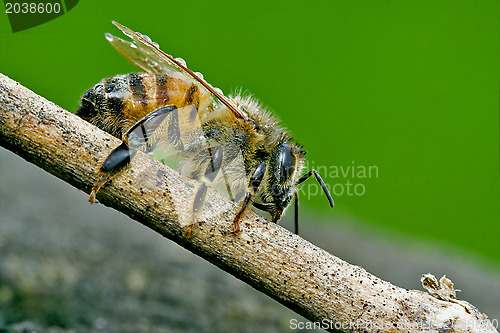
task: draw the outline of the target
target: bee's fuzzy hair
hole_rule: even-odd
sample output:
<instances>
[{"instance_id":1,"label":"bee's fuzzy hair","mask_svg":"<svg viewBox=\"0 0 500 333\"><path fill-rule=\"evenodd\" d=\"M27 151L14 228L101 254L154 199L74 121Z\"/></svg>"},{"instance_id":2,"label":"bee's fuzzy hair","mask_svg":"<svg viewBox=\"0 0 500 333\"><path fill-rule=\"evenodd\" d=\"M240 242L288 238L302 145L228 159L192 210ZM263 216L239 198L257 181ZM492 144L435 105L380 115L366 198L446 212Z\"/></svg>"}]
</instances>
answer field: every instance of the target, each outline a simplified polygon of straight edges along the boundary
<instances>
[{"instance_id":1,"label":"bee's fuzzy hair","mask_svg":"<svg viewBox=\"0 0 500 333\"><path fill-rule=\"evenodd\" d=\"M278 139L285 141L293 141L291 134L287 129L280 125L280 120L267 108L260 103L253 95L246 91L244 92L240 89L228 97L232 98L243 111L247 113L249 117L263 127L264 131L276 131L276 133L281 133L281 137Z\"/></svg>"}]
</instances>

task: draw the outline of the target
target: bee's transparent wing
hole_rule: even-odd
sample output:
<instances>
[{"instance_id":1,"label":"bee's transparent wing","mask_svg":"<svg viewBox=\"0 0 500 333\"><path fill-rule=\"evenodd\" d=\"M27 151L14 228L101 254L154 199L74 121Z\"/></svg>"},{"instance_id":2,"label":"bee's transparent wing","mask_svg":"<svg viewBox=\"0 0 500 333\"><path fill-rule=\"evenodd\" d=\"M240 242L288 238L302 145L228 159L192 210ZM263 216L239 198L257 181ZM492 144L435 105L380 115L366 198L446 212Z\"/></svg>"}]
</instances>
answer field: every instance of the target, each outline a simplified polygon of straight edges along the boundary
<instances>
[{"instance_id":1,"label":"bee's transparent wing","mask_svg":"<svg viewBox=\"0 0 500 333\"><path fill-rule=\"evenodd\" d=\"M141 150L151 154L155 150L161 150L166 154L165 157L176 155L185 154L191 151L196 151L207 145L197 113L197 108L193 104L179 109L174 106L163 107L151 113L139 121L127 132L126 137L129 147L134 150Z\"/></svg>"},{"instance_id":2,"label":"bee's transparent wing","mask_svg":"<svg viewBox=\"0 0 500 333\"><path fill-rule=\"evenodd\" d=\"M124 34L131 38L133 42L126 41L109 33L106 33L106 39L126 58L141 70L149 73L158 74L165 73L173 76L177 75L181 75L187 80L198 86L200 90L211 94L214 102L223 104L231 110L236 117L241 118L247 118L235 104L234 101L223 95L221 90L213 87L205 81L200 73L195 73L186 67L185 61L179 58L174 59L172 56L160 50L159 45L153 41L147 36L134 31L114 21L113 24L119 28Z\"/></svg>"},{"instance_id":3,"label":"bee's transparent wing","mask_svg":"<svg viewBox=\"0 0 500 333\"><path fill-rule=\"evenodd\" d=\"M178 109L174 106L164 107L148 115L131 128L126 135L128 143L130 149L144 151L165 162L174 162L180 164L180 171L185 175L204 184L205 188L210 187L215 189L220 193L233 200L238 201L242 198L245 190L246 176L243 156L241 150L236 144L229 142L218 142L213 139L207 139L202 128L195 105L191 105ZM175 206L181 223L185 226L195 223L200 214L204 214L205 193L198 205L201 209L195 209L196 201L202 185L198 188L193 190L193 198L191 203L180 202ZM156 186L146 182L143 174L139 173L136 177L136 181L146 188ZM217 213L211 210L212 214Z\"/></svg>"},{"instance_id":4,"label":"bee's transparent wing","mask_svg":"<svg viewBox=\"0 0 500 333\"><path fill-rule=\"evenodd\" d=\"M164 73L169 74L178 73L182 73L182 70L163 52L159 48L158 44L153 42L146 36L133 31L128 28L113 21L114 24L125 34L132 39L133 42L127 41L108 33L105 34L106 39L114 46L116 50L122 54L127 59L140 69L145 72L157 74Z\"/></svg>"},{"instance_id":5,"label":"bee's transparent wing","mask_svg":"<svg viewBox=\"0 0 500 333\"><path fill-rule=\"evenodd\" d=\"M224 142L208 141L207 146L193 154L188 154L182 162L182 167L181 172L187 175L191 178L205 183L233 201L238 201L243 197L246 187L246 178L245 167L243 157L241 150L236 144L229 142ZM216 171L211 167L214 162L214 158L219 153L221 167Z\"/></svg>"}]
</instances>

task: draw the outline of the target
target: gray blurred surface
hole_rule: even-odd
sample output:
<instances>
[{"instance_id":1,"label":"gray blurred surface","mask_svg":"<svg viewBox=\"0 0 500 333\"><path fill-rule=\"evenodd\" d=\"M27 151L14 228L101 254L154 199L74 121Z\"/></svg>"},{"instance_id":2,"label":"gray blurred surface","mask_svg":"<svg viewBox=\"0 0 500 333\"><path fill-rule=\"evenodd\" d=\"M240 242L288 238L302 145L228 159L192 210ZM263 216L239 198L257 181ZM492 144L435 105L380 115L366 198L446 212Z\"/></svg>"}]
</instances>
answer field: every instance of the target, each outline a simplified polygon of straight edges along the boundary
<instances>
[{"instance_id":1,"label":"gray blurred surface","mask_svg":"<svg viewBox=\"0 0 500 333\"><path fill-rule=\"evenodd\" d=\"M291 332L290 320L306 321L303 318L224 272L120 213L100 205L89 206L86 195L0 147L0 331L22 332ZM500 319L500 272L452 249L442 248L405 239L397 239L352 221L338 221L326 223L310 223L305 217L301 226L302 236L348 262L361 266L376 275L401 287L422 290L419 279L423 273L431 272L439 277L445 273L461 291L457 296L470 302L493 319Z\"/></svg>"}]
</instances>

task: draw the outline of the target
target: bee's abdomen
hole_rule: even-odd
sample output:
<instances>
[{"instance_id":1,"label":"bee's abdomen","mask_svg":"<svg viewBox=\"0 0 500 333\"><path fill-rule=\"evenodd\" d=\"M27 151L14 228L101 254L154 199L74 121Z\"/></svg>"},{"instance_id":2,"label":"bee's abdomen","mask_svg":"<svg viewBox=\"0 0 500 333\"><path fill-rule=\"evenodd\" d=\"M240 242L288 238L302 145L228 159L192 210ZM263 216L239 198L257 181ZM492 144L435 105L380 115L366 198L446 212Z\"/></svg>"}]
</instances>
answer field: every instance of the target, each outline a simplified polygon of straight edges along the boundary
<instances>
[{"instance_id":1,"label":"bee's abdomen","mask_svg":"<svg viewBox=\"0 0 500 333\"><path fill-rule=\"evenodd\" d=\"M173 105L181 107L187 104L199 104L200 94L197 86L180 78L171 77L165 74L131 73L124 75L118 75L114 77L104 79L86 92L82 98L80 107L77 111L77 115L120 139L127 130L143 117L161 107L168 105Z\"/></svg>"}]
</instances>

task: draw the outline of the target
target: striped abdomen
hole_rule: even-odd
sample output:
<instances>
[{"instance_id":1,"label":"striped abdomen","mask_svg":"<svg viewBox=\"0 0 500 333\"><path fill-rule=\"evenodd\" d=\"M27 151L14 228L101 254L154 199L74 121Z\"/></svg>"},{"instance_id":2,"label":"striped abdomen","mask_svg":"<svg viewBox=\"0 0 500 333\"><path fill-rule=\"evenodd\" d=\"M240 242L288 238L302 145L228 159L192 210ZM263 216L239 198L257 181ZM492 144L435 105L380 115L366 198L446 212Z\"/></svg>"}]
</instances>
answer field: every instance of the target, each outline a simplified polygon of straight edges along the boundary
<instances>
[{"instance_id":1,"label":"striped abdomen","mask_svg":"<svg viewBox=\"0 0 500 333\"><path fill-rule=\"evenodd\" d=\"M209 93L201 91L197 85L183 78L169 76L164 74L132 73L124 75L118 75L114 77L104 79L86 92L82 98L80 107L77 111L77 115L113 135L119 138L132 126L139 120L148 114L163 106L174 105L180 108L186 105L194 105L205 108L210 104L211 98Z\"/></svg>"}]
</instances>

